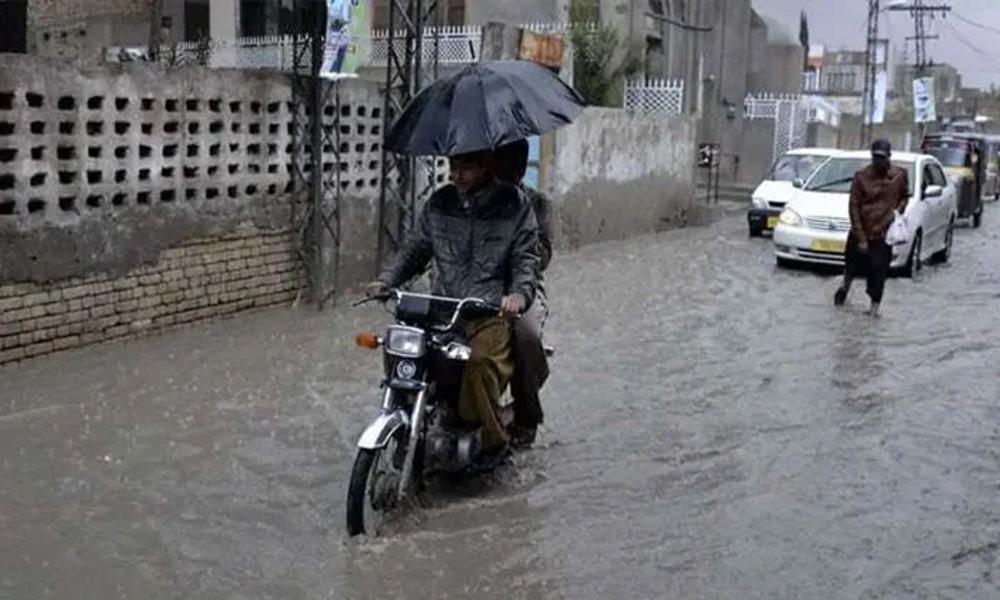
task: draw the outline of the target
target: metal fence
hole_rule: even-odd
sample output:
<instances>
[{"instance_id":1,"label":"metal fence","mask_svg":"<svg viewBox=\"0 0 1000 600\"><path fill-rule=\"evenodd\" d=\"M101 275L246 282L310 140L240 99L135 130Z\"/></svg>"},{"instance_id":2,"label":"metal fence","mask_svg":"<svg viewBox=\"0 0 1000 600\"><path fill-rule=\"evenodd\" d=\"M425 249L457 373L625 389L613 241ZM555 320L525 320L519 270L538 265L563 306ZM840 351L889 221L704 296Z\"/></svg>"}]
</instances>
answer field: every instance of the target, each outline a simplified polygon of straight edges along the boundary
<instances>
[{"instance_id":1,"label":"metal fence","mask_svg":"<svg viewBox=\"0 0 1000 600\"><path fill-rule=\"evenodd\" d=\"M462 26L460 27L439 27L426 29L422 43L422 59L427 63L433 61L436 37L439 52L438 64L464 64L477 62L482 40L482 28L474 26ZM374 66L386 65L388 57L389 30L374 30L371 35L371 44L367 63ZM398 32L395 41L397 52L401 54L405 51L405 32Z\"/></svg>"},{"instance_id":2,"label":"metal fence","mask_svg":"<svg viewBox=\"0 0 1000 600\"><path fill-rule=\"evenodd\" d=\"M681 114L684 110L684 80L654 79L643 79L641 80L626 80L624 88L624 99L623 104L626 110L645 113Z\"/></svg>"},{"instance_id":3,"label":"metal fence","mask_svg":"<svg viewBox=\"0 0 1000 600\"><path fill-rule=\"evenodd\" d=\"M746 119L766 119L774 121L773 158L777 158L789 150L804 146L806 141L807 125L809 114L809 108L799 95L789 95L763 94L757 96L751 95L747 96L744 103L744 115Z\"/></svg>"}]
</instances>

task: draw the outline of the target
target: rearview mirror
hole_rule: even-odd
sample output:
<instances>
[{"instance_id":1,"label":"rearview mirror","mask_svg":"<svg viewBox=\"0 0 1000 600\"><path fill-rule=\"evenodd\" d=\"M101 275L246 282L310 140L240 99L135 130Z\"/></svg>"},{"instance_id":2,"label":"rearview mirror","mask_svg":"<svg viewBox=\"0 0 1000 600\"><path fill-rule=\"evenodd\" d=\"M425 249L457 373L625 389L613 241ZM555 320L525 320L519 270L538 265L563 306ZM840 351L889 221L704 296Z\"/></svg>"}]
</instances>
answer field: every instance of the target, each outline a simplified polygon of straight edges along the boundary
<instances>
[{"instance_id":1,"label":"rearview mirror","mask_svg":"<svg viewBox=\"0 0 1000 600\"><path fill-rule=\"evenodd\" d=\"M924 198L930 198L939 197L943 195L944 190L942 186L938 185L928 185L923 194Z\"/></svg>"},{"instance_id":2,"label":"rearview mirror","mask_svg":"<svg viewBox=\"0 0 1000 600\"><path fill-rule=\"evenodd\" d=\"M803 179L799 178L795 178L792 183L792 184L794 188L798 188L800 189L804 187L805 183Z\"/></svg>"}]
</instances>

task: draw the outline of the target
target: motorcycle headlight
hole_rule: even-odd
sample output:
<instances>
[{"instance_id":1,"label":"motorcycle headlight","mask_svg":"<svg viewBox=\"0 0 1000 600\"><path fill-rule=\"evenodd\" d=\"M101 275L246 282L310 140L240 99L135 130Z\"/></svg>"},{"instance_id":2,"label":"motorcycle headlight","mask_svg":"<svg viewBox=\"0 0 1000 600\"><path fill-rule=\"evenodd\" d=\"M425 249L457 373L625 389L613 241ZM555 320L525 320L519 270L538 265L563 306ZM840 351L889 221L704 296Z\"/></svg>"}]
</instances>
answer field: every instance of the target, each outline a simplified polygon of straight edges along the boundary
<instances>
[{"instance_id":1,"label":"motorcycle headlight","mask_svg":"<svg viewBox=\"0 0 1000 600\"><path fill-rule=\"evenodd\" d=\"M779 216L779 221L783 224L790 226L801 226L803 222L801 217L798 213L791 209L786 208Z\"/></svg>"},{"instance_id":2,"label":"motorcycle headlight","mask_svg":"<svg viewBox=\"0 0 1000 600\"><path fill-rule=\"evenodd\" d=\"M758 197L751 197L751 204L753 208L763 210L768 208L768 203L765 199Z\"/></svg>"},{"instance_id":3,"label":"motorcycle headlight","mask_svg":"<svg viewBox=\"0 0 1000 600\"><path fill-rule=\"evenodd\" d=\"M390 327L386 337L385 348L388 353L398 356L412 358L417 358L423 356L425 352L425 333L420 329L405 327Z\"/></svg>"}]
</instances>

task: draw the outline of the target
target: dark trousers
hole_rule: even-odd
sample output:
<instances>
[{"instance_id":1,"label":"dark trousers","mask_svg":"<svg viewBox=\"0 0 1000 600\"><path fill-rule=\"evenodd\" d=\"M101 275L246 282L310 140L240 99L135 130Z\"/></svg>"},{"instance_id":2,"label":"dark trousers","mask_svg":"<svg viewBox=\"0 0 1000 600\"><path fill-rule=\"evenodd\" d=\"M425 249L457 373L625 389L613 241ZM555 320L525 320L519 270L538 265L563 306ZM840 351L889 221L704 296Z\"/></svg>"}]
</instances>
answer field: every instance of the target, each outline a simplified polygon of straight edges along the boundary
<instances>
[{"instance_id":1,"label":"dark trousers","mask_svg":"<svg viewBox=\"0 0 1000 600\"><path fill-rule=\"evenodd\" d=\"M513 329L515 364L515 368L511 384L511 389L514 402L515 424L520 427L535 428L545 420L540 399L540 390L549 376L549 366L542 342L542 331L547 314L547 306L544 294L540 291L527 312L515 321Z\"/></svg>"},{"instance_id":2,"label":"dark trousers","mask_svg":"<svg viewBox=\"0 0 1000 600\"><path fill-rule=\"evenodd\" d=\"M845 258L845 272L844 287L849 289L853 278L865 277L867 281L866 291L872 302L877 304L881 303L892 257L892 248L883 240L869 240L867 252L862 252L858 247L857 241L852 233L848 240Z\"/></svg>"}]
</instances>

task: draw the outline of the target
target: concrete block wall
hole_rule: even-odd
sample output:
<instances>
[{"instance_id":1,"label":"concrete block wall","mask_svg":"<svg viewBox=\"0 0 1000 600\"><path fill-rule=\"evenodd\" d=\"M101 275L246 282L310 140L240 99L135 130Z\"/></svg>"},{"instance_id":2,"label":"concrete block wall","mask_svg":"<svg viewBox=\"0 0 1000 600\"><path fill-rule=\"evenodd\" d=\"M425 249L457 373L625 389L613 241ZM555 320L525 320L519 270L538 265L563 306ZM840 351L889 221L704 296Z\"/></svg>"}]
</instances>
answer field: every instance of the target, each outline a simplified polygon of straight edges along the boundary
<instances>
[{"instance_id":1,"label":"concrete block wall","mask_svg":"<svg viewBox=\"0 0 1000 600\"><path fill-rule=\"evenodd\" d=\"M0 353L0 363L62 348L162 329L178 324L290 300L303 284L295 251L304 197L292 184L294 110L289 77L276 73L210 70L195 67L166 72L156 66L134 64L85 69L41 57L7 55L0 67ZM376 84L341 83L340 104L325 105L321 122L334 136L322 149L324 174L339 174L342 222L341 285L357 281L374 273L381 152L381 95ZM340 143L338 158L332 143Z\"/></svg>"},{"instance_id":2,"label":"concrete block wall","mask_svg":"<svg viewBox=\"0 0 1000 600\"><path fill-rule=\"evenodd\" d=\"M593 242L655 232L686 225L695 200L697 118L692 115L643 115L630 113L620 109L588 108L575 123L559 130L548 138L549 149L542 161L542 188L552 197L560 246L572 248Z\"/></svg>"}]
</instances>

